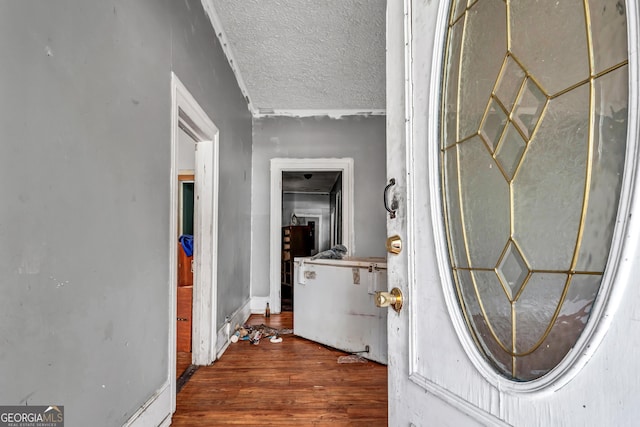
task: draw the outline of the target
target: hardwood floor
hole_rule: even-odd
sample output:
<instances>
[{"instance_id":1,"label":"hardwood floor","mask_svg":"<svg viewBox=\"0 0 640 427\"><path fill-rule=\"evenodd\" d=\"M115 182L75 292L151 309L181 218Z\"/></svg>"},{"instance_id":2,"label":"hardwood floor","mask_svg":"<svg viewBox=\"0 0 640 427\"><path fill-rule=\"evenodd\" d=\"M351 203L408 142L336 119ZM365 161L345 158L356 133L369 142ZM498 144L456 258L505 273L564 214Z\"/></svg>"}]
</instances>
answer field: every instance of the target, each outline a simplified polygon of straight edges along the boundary
<instances>
[{"instance_id":1,"label":"hardwood floor","mask_svg":"<svg viewBox=\"0 0 640 427\"><path fill-rule=\"evenodd\" d=\"M176 377L179 378L191 364L192 358L192 353L188 352L177 352L176 365Z\"/></svg>"},{"instance_id":2,"label":"hardwood floor","mask_svg":"<svg viewBox=\"0 0 640 427\"><path fill-rule=\"evenodd\" d=\"M282 335L283 343L275 344L264 338L257 346L245 341L231 344L220 360L208 367L200 367L177 395L177 408L173 418L172 426L216 426L233 425L256 426L387 426L387 367L373 362L345 364L339 364L336 359L344 353L292 335ZM247 323L254 325L264 324L277 329L292 328L292 312L266 317L253 315Z\"/></svg>"}]
</instances>

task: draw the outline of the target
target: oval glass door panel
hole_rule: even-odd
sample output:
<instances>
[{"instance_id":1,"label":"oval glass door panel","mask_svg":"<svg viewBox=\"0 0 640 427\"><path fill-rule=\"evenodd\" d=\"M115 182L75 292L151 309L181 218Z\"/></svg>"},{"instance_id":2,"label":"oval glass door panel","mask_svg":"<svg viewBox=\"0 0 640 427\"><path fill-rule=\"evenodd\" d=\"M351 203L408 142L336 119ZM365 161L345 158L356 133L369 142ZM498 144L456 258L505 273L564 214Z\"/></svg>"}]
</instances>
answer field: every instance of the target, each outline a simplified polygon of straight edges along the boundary
<instances>
[{"instance_id":1,"label":"oval glass door panel","mask_svg":"<svg viewBox=\"0 0 640 427\"><path fill-rule=\"evenodd\" d=\"M445 53L441 126L441 164L444 210L451 269L459 304L476 346L501 375L520 382L539 378L554 368L572 349L587 324L594 301L598 296L611 247L624 170L628 112L628 67L626 6L623 0L505 0L460 0L452 2Z\"/></svg>"}]
</instances>

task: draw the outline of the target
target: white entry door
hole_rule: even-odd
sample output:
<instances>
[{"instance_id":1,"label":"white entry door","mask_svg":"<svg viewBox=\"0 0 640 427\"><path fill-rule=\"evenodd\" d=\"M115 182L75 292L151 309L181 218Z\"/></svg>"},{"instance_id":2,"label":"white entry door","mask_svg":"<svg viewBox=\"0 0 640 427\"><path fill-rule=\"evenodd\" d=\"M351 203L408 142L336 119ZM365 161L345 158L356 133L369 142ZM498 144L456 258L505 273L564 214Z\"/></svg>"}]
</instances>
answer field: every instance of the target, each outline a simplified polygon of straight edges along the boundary
<instances>
[{"instance_id":1,"label":"white entry door","mask_svg":"<svg viewBox=\"0 0 640 427\"><path fill-rule=\"evenodd\" d=\"M445 426L508 425L521 426L633 426L640 421L640 359L637 355L640 342L640 185L635 184L638 170L640 13L637 2L618 0L406 0L387 2L387 174L396 181L387 194L398 206L396 216L387 220L388 236L398 235L402 242L401 253L388 255L388 288L398 288L403 293L403 308L388 315L389 375L389 426Z\"/></svg>"}]
</instances>

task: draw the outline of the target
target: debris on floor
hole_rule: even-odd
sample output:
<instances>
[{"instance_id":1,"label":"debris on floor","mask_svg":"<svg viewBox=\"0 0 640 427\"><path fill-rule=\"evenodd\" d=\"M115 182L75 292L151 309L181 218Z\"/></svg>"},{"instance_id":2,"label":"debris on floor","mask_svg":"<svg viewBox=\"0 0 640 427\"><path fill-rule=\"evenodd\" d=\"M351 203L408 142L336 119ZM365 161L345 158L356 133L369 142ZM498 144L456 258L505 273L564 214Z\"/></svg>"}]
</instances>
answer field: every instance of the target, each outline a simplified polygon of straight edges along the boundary
<instances>
[{"instance_id":1,"label":"debris on floor","mask_svg":"<svg viewBox=\"0 0 640 427\"><path fill-rule=\"evenodd\" d=\"M351 355L342 356L338 357L337 363L341 364L358 363L367 363L367 359L366 359L362 357L357 354L349 354Z\"/></svg>"},{"instance_id":2,"label":"debris on floor","mask_svg":"<svg viewBox=\"0 0 640 427\"><path fill-rule=\"evenodd\" d=\"M262 338L268 338L273 343L281 343L282 341L281 335L292 334L294 330L285 328L279 329L272 328L263 324L259 325L247 325L247 324L240 326L238 323L235 328L235 332L231 337L231 342L235 343L241 340L244 341L248 341L254 345L258 345Z\"/></svg>"}]
</instances>

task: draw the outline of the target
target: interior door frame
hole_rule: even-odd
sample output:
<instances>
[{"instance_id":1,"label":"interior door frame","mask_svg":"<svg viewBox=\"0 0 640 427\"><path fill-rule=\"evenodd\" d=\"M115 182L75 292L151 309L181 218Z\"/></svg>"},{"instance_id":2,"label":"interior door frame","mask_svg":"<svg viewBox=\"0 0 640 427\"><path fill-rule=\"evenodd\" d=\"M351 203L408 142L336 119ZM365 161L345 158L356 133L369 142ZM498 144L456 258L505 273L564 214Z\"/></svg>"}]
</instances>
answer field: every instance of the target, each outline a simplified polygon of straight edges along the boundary
<instances>
[{"instance_id":1,"label":"interior door frame","mask_svg":"<svg viewBox=\"0 0 640 427\"><path fill-rule=\"evenodd\" d=\"M196 199L194 209L194 270L192 332L192 363L198 365L208 365L214 361L217 335L214 326L217 308L217 260L219 164L219 130L176 75L172 71L171 78L171 154L169 272L169 361L168 372L171 396L171 410L175 412L176 402L176 323L178 219L179 198L178 193L178 146L179 130L183 129L196 141L195 198L201 197L200 204Z\"/></svg>"},{"instance_id":2,"label":"interior door frame","mask_svg":"<svg viewBox=\"0 0 640 427\"><path fill-rule=\"evenodd\" d=\"M354 158L273 158L270 162L270 214L270 291L269 300L272 313L281 313L281 282L280 278L281 258L282 197L282 172L321 171L342 171L342 219L343 241L348 250L347 255L355 254L354 221Z\"/></svg>"}]
</instances>

